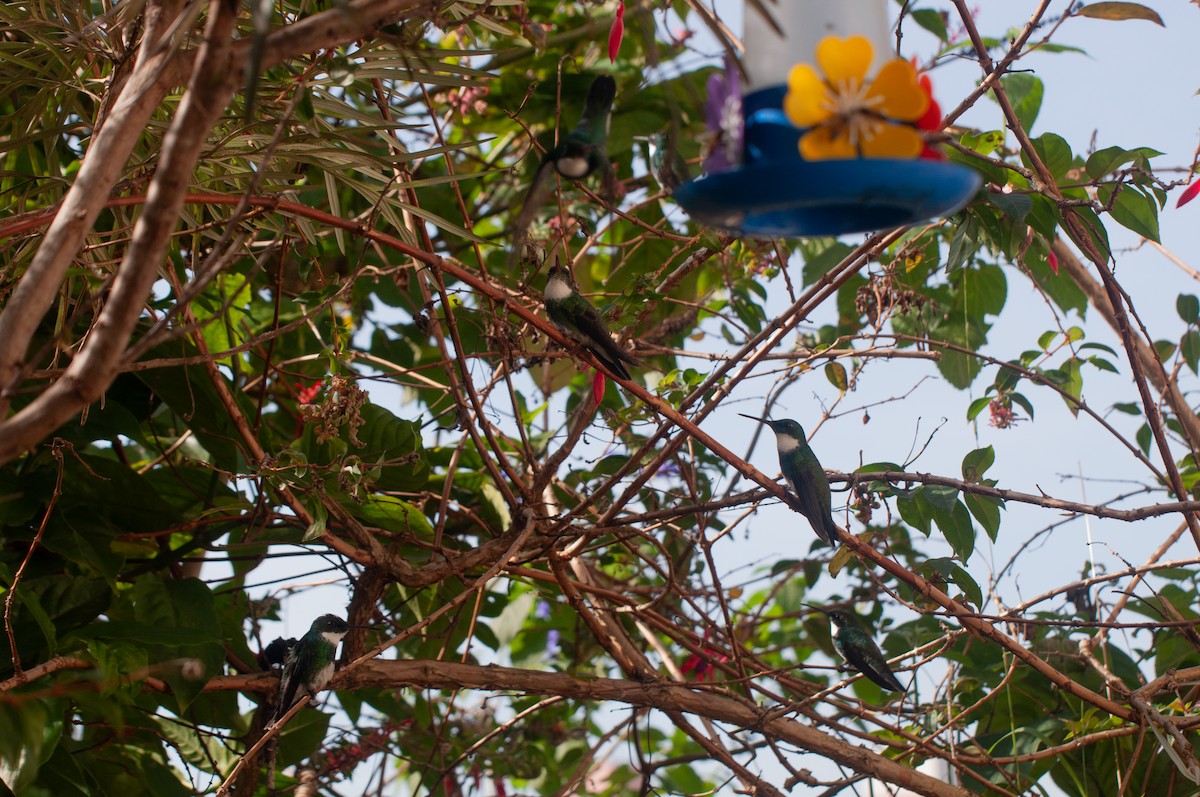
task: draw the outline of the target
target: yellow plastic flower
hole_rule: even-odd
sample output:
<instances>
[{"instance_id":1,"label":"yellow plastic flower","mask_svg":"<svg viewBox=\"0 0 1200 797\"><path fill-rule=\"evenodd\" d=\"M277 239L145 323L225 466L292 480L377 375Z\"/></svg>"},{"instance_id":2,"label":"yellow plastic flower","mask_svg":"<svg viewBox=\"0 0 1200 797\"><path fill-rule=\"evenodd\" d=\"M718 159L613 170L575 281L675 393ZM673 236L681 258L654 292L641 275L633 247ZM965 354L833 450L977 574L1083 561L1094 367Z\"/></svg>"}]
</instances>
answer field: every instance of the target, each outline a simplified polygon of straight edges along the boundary
<instances>
[{"instance_id":1,"label":"yellow plastic flower","mask_svg":"<svg viewBox=\"0 0 1200 797\"><path fill-rule=\"evenodd\" d=\"M929 106L929 95L919 87L916 69L908 61L897 58L884 64L873 80L868 81L867 74L873 59L873 47L865 37L855 36L845 39L827 35L818 45L815 56L820 72L809 64L799 64L791 70L783 108L788 118L799 127L810 128L800 139L800 153L807 160L865 157L888 158L916 158L924 149L924 141L912 124L924 115Z\"/></svg>"}]
</instances>

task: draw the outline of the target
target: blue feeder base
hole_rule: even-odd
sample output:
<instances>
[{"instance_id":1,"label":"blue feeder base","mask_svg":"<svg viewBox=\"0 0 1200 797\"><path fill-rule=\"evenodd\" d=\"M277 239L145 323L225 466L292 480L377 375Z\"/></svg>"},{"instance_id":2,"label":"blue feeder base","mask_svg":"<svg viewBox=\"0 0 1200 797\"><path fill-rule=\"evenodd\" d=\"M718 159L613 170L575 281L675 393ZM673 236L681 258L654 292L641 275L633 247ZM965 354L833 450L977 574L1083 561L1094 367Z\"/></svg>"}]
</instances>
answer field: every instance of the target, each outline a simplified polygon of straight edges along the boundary
<instances>
[{"instance_id":1,"label":"blue feeder base","mask_svg":"<svg viewBox=\"0 0 1200 797\"><path fill-rule=\"evenodd\" d=\"M675 189L674 198L696 222L747 237L829 236L893 228L956 212L980 189L981 176L969 167L940 161L911 159L862 159L806 161L799 156L798 143L802 131L791 125L781 110L785 87L779 85L744 96L746 164L692 180Z\"/></svg>"},{"instance_id":2,"label":"blue feeder base","mask_svg":"<svg viewBox=\"0 0 1200 797\"><path fill-rule=\"evenodd\" d=\"M961 165L929 160L865 159L809 162L797 159L793 161L761 163L701 177L677 187L673 197L693 219L708 226L750 237L831 236L893 228L956 212L978 191L982 180L976 171Z\"/></svg>"}]
</instances>

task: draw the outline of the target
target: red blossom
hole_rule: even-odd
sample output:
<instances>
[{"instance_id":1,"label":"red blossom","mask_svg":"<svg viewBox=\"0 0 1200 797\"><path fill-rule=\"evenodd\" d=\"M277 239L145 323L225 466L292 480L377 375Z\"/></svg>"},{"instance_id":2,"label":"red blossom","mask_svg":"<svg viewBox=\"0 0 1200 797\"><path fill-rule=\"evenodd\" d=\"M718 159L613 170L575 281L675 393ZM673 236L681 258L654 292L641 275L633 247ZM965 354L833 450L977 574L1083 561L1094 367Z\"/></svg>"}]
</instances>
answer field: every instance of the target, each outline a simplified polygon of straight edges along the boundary
<instances>
[{"instance_id":1,"label":"red blossom","mask_svg":"<svg viewBox=\"0 0 1200 797\"><path fill-rule=\"evenodd\" d=\"M615 17L611 26L608 41L608 52L611 62L615 62L617 56L619 52L623 37L624 29L623 17L625 9L623 0L618 5Z\"/></svg>"},{"instance_id":2,"label":"red blossom","mask_svg":"<svg viewBox=\"0 0 1200 797\"><path fill-rule=\"evenodd\" d=\"M694 672L697 682L704 682L713 680L716 669L716 664L728 661L728 657L718 653L706 647L703 655L693 653L686 659L681 667L681 672L685 673Z\"/></svg>"},{"instance_id":3,"label":"red blossom","mask_svg":"<svg viewBox=\"0 0 1200 797\"><path fill-rule=\"evenodd\" d=\"M1189 202L1196 197L1197 194L1200 193L1200 179L1188 186L1188 187L1178 199L1176 205L1177 208L1181 207Z\"/></svg>"},{"instance_id":4,"label":"red blossom","mask_svg":"<svg viewBox=\"0 0 1200 797\"><path fill-rule=\"evenodd\" d=\"M607 381L603 373L597 370L593 376L592 387L593 409L597 408L603 400L606 391Z\"/></svg>"},{"instance_id":5,"label":"red blossom","mask_svg":"<svg viewBox=\"0 0 1200 797\"><path fill-rule=\"evenodd\" d=\"M307 405L312 404L322 388L323 382L321 379L306 386L303 382L298 382L295 386L297 390L297 400L300 405Z\"/></svg>"},{"instance_id":6,"label":"red blossom","mask_svg":"<svg viewBox=\"0 0 1200 797\"><path fill-rule=\"evenodd\" d=\"M1055 275L1058 275L1059 271L1059 263L1057 255L1051 250L1049 250L1047 258L1047 262L1050 268Z\"/></svg>"}]
</instances>

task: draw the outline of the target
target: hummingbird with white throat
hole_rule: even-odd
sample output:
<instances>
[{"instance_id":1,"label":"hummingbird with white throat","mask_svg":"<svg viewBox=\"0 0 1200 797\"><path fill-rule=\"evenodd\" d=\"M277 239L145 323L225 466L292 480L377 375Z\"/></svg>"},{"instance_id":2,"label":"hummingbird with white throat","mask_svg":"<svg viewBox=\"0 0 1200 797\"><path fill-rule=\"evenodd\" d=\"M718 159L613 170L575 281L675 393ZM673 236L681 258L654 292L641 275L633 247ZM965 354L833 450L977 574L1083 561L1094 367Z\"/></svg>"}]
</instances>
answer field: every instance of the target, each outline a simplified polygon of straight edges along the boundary
<instances>
[{"instance_id":1,"label":"hummingbird with white throat","mask_svg":"<svg viewBox=\"0 0 1200 797\"><path fill-rule=\"evenodd\" d=\"M829 619L834 647L849 667L855 669L881 688L888 691L905 692L906 688L900 683L890 668L885 657L869 633L861 628L855 616L850 612L839 609L828 610L809 604L805 605L826 615Z\"/></svg>"},{"instance_id":2,"label":"hummingbird with white throat","mask_svg":"<svg viewBox=\"0 0 1200 797\"><path fill-rule=\"evenodd\" d=\"M513 229L513 238L509 256L509 268L512 273L524 253L527 232L538 210L551 194L554 173L569 180L581 180L600 170L604 180L604 192L610 200L614 194L615 180L607 154L607 138L616 91L616 82L610 75L598 75L590 85L581 119L576 126L562 137L558 144L545 153L534 175Z\"/></svg>"},{"instance_id":3,"label":"hummingbird with white throat","mask_svg":"<svg viewBox=\"0 0 1200 797\"><path fill-rule=\"evenodd\" d=\"M272 722L276 722L298 702L310 699L327 686L334 672L336 648L346 635L350 627L346 620L332 614L325 614L313 621L311 627L289 651L285 659L280 681L279 699Z\"/></svg>"},{"instance_id":4,"label":"hummingbird with white throat","mask_svg":"<svg viewBox=\"0 0 1200 797\"><path fill-rule=\"evenodd\" d=\"M544 295L546 312L551 321L566 335L586 349L615 376L628 381L631 377L625 363L641 366L641 362L629 354L614 341L599 311L578 293L569 271L556 261L549 270Z\"/></svg>"},{"instance_id":5,"label":"hummingbird with white throat","mask_svg":"<svg viewBox=\"0 0 1200 797\"><path fill-rule=\"evenodd\" d=\"M799 501L801 512L808 520L817 536L837 549L839 544L838 531L832 517L832 504L830 483L824 470L807 442L805 432L799 423L792 419L771 420L738 413L743 417L770 426L776 436L780 468L791 490Z\"/></svg>"}]
</instances>

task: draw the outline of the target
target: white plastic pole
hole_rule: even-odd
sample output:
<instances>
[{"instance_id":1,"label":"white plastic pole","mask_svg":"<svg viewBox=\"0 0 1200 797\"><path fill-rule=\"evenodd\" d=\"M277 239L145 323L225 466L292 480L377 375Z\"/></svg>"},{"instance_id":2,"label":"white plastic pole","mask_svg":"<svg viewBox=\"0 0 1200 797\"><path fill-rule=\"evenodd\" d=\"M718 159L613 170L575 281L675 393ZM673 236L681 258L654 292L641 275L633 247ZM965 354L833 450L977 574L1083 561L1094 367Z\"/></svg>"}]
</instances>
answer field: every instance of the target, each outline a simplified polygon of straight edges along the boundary
<instances>
[{"instance_id":1,"label":"white plastic pole","mask_svg":"<svg viewBox=\"0 0 1200 797\"><path fill-rule=\"evenodd\" d=\"M872 42L875 53L872 71L895 53L887 11L887 0L762 0L772 16L786 35L782 39L755 7L747 2L745 9L744 43L746 48L742 61L748 76L748 91L786 83L788 73L795 64L803 62L814 63L816 45L827 35L846 37L862 35Z\"/></svg>"}]
</instances>

